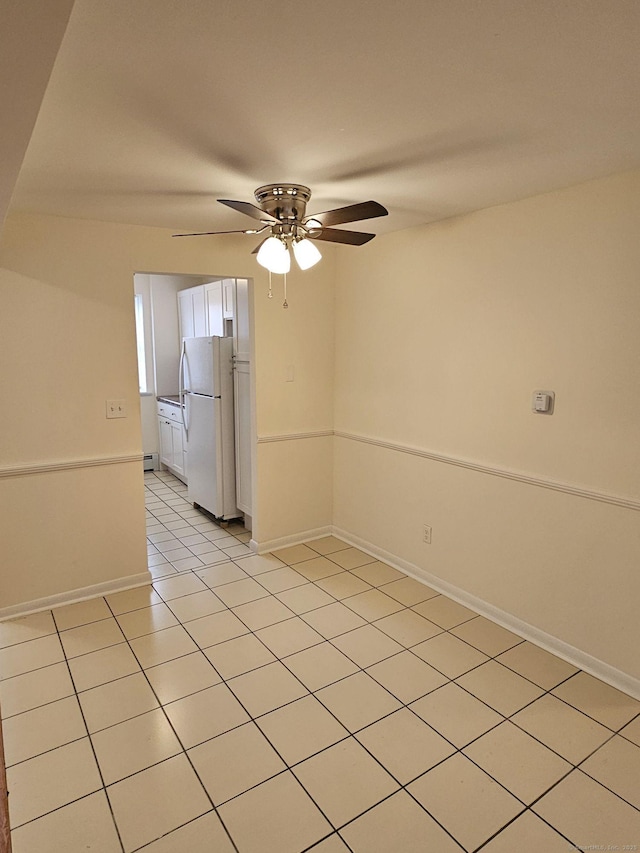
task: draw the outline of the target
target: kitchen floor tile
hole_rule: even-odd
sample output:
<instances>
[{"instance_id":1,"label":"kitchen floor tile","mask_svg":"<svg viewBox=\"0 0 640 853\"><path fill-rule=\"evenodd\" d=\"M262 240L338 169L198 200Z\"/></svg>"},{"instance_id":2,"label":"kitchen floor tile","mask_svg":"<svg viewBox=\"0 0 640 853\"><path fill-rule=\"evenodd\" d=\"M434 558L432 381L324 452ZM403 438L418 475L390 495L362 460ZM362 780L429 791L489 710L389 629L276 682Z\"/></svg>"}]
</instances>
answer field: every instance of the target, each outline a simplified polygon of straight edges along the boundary
<instances>
[{"instance_id":1,"label":"kitchen floor tile","mask_svg":"<svg viewBox=\"0 0 640 853\"><path fill-rule=\"evenodd\" d=\"M341 830L353 853L389 853L395 851L406 853L425 853L430 850L439 853L460 853L461 849L429 815L404 791L400 791L373 808Z\"/></svg>"},{"instance_id":2,"label":"kitchen floor tile","mask_svg":"<svg viewBox=\"0 0 640 853\"><path fill-rule=\"evenodd\" d=\"M55 608L52 612L57 628L61 632L65 630L101 620L110 618L113 615L103 598L94 598L89 600Z\"/></svg>"},{"instance_id":3,"label":"kitchen floor tile","mask_svg":"<svg viewBox=\"0 0 640 853\"><path fill-rule=\"evenodd\" d=\"M125 638L114 617L66 630L60 634L60 640L67 658L71 658L88 653L123 642Z\"/></svg>"},{"instance_id":4,"label":"kitchen floor tile","mask_svg":"<svg viewBox=\"0 0 640 853\"><path fill-rule=\"evenodd\" d=\"M373 625L365 625L352 631L333 638L332 643L357 665L363 668L395 655L404 649L400 645Z\"/></svg>"},{"instance_id":5,"label":"kitchen floor tile","mask_svg":"<svg viewBox=\"0 0 640 853\"><path fill-rule=\"evenodd\" d=\"M147 669L145 673L155 693L162 704L166 704L219 683L220 677L203 652L196 652Z\"/></svg>"},{"instance_id":6,"label":"kitchen floor tile","mask_svg":"<svg viewBox=\"0 0 640 853\"><path fill-rule=\"evenodd\" d=\"M93 734L91 738L98 762L105 784L109 785L182 752L182 748L161 709L156 709Z\"/></svg>"},{"instance_id":7,"label":"kitchen floor tile","mask_svg":"<svg viewBox=\"0 0 640 853\"><path fill-rule=\"evenodd\" d=\"M377 681L404 704L411 702L445 684L447 679L429 665L408 651L404 651L368 667L366 671Z\"/></svg>"},{"instance_id":8,"label":"kitchen floor tile","mask_svg":"<svg viewBox=\"0 0 640 853\"><path fill-rule=\"evenodd\" d=\"M247 628L230 610L225 610L187 623L186 627L189 633L197 643L199 647L203 649L216 644L242 635L248 632Z\"/></svg>"},{"instance_id":9,"label":"kitchen floor tile","mask_svg":"<svg viewBox=\"0 0 640 853\"><path fill-rule=\"evenodd\" d=\"M211 811L201 816L144 847L143 853L198 853L237 853L234 848L219 818L215 812Z\"/></svg>"},{"instance_id":10,"label":"kitchen floor tile","mask_svg":"<svg viewBox=\"0 0 640 853\"><path fill-rule=\"evenodd\" d=\"M581 770L611 790L616 794L640 810L640 748L619 736L615 736L601 747L580 766Z\"/></svg>"},{"instance_id":11,"label":"kitchen floor tile","mask_svg":"<svg viewBox=\"0 0 640 853\"><path fill-rule=\"evenodd\" d=\"M301 578L303 584L283 591L276 594L276 598L296 614L303 614L334 603L333 597L321 589L316 584L305 582L305 578Z\"/></svg>"},{"instance_id":12,"label":"kitchen floor tile","mask_svg":"<svg viewBox=\"0 0 640 853\"><path fill-rule=\"evenodd\" d=\"M161 602L161 598L155 591L151 585L147 585L105 596L105 599L111 611L117 616L136 610L151 606Z\"/></svg>"},{"instance_id":13,"label":"kitchen floor tile","mask_svg":"<svg viewBox=\"0 0 640 853\"><path fill-rule=\"evenodd\" d=\"M572 763L578 764L611 737L611 733L608 729L551 695L545 695L513 716L511 721Z\"/></svg>"},{"instance_id":14,"label":"kitchen floor tile","mask_svg":"<svg viewBox=\"0 0 640 853\"><path fill-rule=\"evenodd\" d=\"M528 642L524 642L498 656L498 661L546 690L550 690L578 671L575 667L544 650Z\"/></svg>"},{"instance_id":15,"label":"kitchen floor tile","mask_svg":"<svg viewBox=\"0 0 640 853\"><path fill-rule=\"evenodd\" d=\"M219 813L241 853L298 853L330 833L333 829L290 771L286 771L219 807Z\"/></svg>"},{"instance_id":16,"label":"kitchen floor tile","mask_svg":"<svg viewBox=\"0 0 640 853\"><path fill-rule=\"evenodd\" d=\"M267 554L263 555L255 555L248 557L237 559L238 566L249 576L255 576L275 569L284 567L285 563L272 554Z\"/></svg>"},{"instance_id":17,"label":"kitchen floor tile","mask_svg":"<svg viewBox=\"0 0 640 853\"><path fill-rule=\"evenodd\" d=\"M391 713L401 707L399 701L376 682L367 674L362 671L317 691L315 695L348 730L353 733Z\"/></svg>"},{"instance_id":18,"label":"kitchen floor tile","mask_svg":"<svg viewBox=\"0 0 640 853\"><path fill-rule=\"evenodd\" d=\"M350 853L349 849L337 832L329 836L329 837L310 848L309 849L308 853Z\"/></svg>"},{"instance_id":19,"label":"kitchen floor tile","mask_svg":"<svg viewBox=\"0 0 640 853\"><path fill-rule=\"evenodd\" d=\"M366 624L365 620L341 603L336 603L319 608L304 614L303 619L326 639L330 639L362 626Z\"/></svg>"},{"instance_id":20,"label":"kitchen floor tile","mask_svg":"<svg viewBox=\"0 0 640 853\"><path fill-rule=\"evenodd\" d=\"M122 838L125 853L130 853L210 810L210 803L193 769L184 755L178 755L110 786L107 790L112 809Z\"/></svg>"},{"instance_id":21,"label":"kitchen floor tile","mask_svg":"<svg viewBox=\"0 0 640 853\"><path fill-rule=\"evenodd\" d=\"M321 555L326 555L350 547L347 543L334 536L330 535L308 542L307 546L311 548Z\"/></svg>"},{"instance_id":22,"label":"kitchen floor tile","mask_svg":"<svg viewBox=\"0 0 640 853\"><path fill-rule=\"evenodd\" d=\"M256 631L257 638L279 658L296 653L324 641L323 637L312 629L308 624L298 617L286 620Z\"/></svg>"},{"instance_id":23,"label":"kitchen floor tile","mask_svg":"<svg viewBox=\"0 0 640 853\"><path fill-rule=\"evenodd\" d=\"M121 847L105 793L98 791L12 831L12 853L59 853L59 851L71 851L90 850L94 853L121 853Z\"/></svg>"},{"instance_id":24,"label":"kitchen floor tile","mask_svg":"<svg viewBox=\"0 0 640 853\"><path fill-rule=\"evenodd\" d=\"M260 728L289 766L293 765L349 736L349 732L337 721L315 697L307 695L261 717L257 722Z\"/></svg>"},{"instance_id":25,"label":"kitchen floor tile","mask_svg":"<svg viewBox=\"0 0 640 853\"><path fill-rule=\"evenodd\" d=\"M273 596L267 598L252 602L233 608L234 612L250 630L255 631L284 620L296 615Z\"/></svg>"},{"instance_id":26,"label":"kitchen floor tile","mask_svg":"<svg viewBox=\"0 0 640 853\"><path fill-rule=\"evenodd\" d=\"M3 720L4 740L4 751L6 766L10 766L86 736L86 731L76 696L71 696Z\"/></svg>"},{"instance_id":27,"label":"kitchen floor tile","mask_svg":"<svg viewBox=\"0 0 640 853\"><path fill-rule=\"evenodd\" d=\"M399 788L398 784L369 754L354 738L348 738L297 765L293 771L300 782L336 828L342 826L385 798Z\"/></svg>"},{"instance_id":28,"label":"kitchen floor tile","mask_svg":"<svg viewBox=\"0 0 640 853\"><path fill-rule=\"evenodd\" d=\"M489 661L455 680L457 684L505 716L510 716L541 696L543 690L495 661Z\"/></svg>"},{"instance_id":29,"label":"kitchen floor tile","mask_svg":"<svg viewBox=\"0 0 640 853\"><path fill-rule=\"evenodd\" d=\"M374 587L378 587L388 583L406 578L406 575L382 562L377 560L351 570L352 574Z\"/></svg>"},{"instance_id":30,"label":"kitchen floor tile","mask_svg":"<svg viewBox=\"0 0 640 853\"><path fill-rule=\"evenodd\" d=\"M164 706L164 710L184 747L188 749L247 722L250 718L227 686L221 683Z\"/></svg>"},{"instance_id":31,"label":"kitchen floor tile","mask_svg":"<svg viewBox=\"0 0 640 853\"><path fill-rule=\"evenodd\" d=\"M193 570L202 567L206 565L205 561L193 555L173 559L175 558L173 553L169 555L171 563L179 572L183 572L187 570Z\"/></svg>"},{"instance_id":32,"label":"kitchen floor tile","mask_svg":"<svg viewBox=\"0 0 640 853\"><path fill-rule=\"evenodd\" d=\"M89 739L86 737L26 761L7 769L7 786L11 793L9 806L10 822L13 829L100 789L102 784Z\"/></svg>"},{"instance_id":33,"label":"kitchen floor tile","mask_svg":"<svg viewBox=\"0 0 640 853\"><path fill-rule=\"evenodd\" d=\"M383 585L380 590L406 606L410 606L418 604L432 598L436 594L434 590L429 587L424 583L410 577L405 577Z\"/></svg>"},{"instance_id":34,"label":"kitchen floor tile","mask_svg":"<svg viewBox=\"0 0 640 853\"><path fill-rule=\"evenodd\" d=\"M338 571L338 573L316 580L316 586L335 599L342 600L354 595L371 590L371 585L347 571Z\"/></svg>"},{"instance_id":35,"label":"kitchen floor tile","mask_svg":"<svg viewBox=\"0 0 640 853\"><path fill-rule=\"evenodd\" d=\"M142 667L147 668L185 655L197 650L197 646L182 625L177 625L131 640L130 643L131 647ZM191 626L196 622L188 624L191 632Z\"/></svg>"},{"instance_id":36,"label":"kitchen floor tile","mask_svg":"<svg viewBox=\"0 0 640 853\"><path fill-rule=\"evenodd\" d=\"M415 611L446 630L457 626L477 616L477 613L471 610L443 595L439 595L412 607Z\"/></svg>"},{"instance_id":37,"label":"kitchen floor tile","mask_svg":"<svg viewBox=\"0 0 640 853\"><path fill-rule=\"evenodd\" d=\"M388 716L359 731L356 737L401 784L405 785L453 754L456 749L416 715L406 708L401 708Z\"/></svg>"},{"instance_id":38,"label":"kitchen floor tile","mask_svg":"<svg viewBox=\"0 0 640 853\"><path fill-rule=\"evenodd\" d=\"M214 666L222 678L226 680L245 673L275 661L274 655L259 641L255 635L249 633L204 649L204 653Z\"/></svg>"},{"instance_id":39,"label":"kitchen floor tile","mask_svg":"<svg viewBox=\"0 0 640 853\"><path fill-rule=\"evenodd\" d=\"M56 628L51 611L43 611L43 612L0 622L0 649L41 638L56 633Z\"/></svg>"},{"instance_id":40,"label":"kitchen floor tile","mask_svg":"<svg viewBox=\"0 0 640 853\"><path fill-rule=\"evenodd\" d=\"M481 737L463 750L464 754L471 759L518 798L528 805L548 790L572 769L572 765L511 723L507 721Z\"/></svg>"},{"instance_id":41,"label":"kitchen floor tile","mask_svg":"<svg viewBox=\"0 0 640 853\"><path fill-rule=\"evenodd\" d=\"M343 569L327 558L322 556L318 556L312 551L314 559L307 559L303 562L294 564L293 568L303 577L309 581L317 581L341 573Z\"/></svg>"},{"instance_id":42,"label":"kitchen floor tile","mask_svg":"<svg viewBox=\"0 0 640 853\"><path fill-rule=\"evenodd\" d=\"M566 840L530 811L526 811L504 829L482 849L482 853L527 853L565 853L574 849Z\"/></svg>"},{"instance_id":43,"label":"kitchen floor tile","mask_svg":"<svg viewBox=\"0 0 640 853\"><path fill-rule=\"evenodd\" d=\"M452 629L451 633L468 643L487 655L492 657L522 642L521 638L499 625L481 616L476 617Z\"/></svg>"},{"instance_id":44,"label":"kitchen floor tile","mask_svg":"<svg viewBox=\"0 0 640 853\"><path fill-rule=\"evenodd\" d=\"M254 722L248 722L189 750L189 756L205 788L216 806L221 804L285 770L286 766Z\"/></svg>"},{"instance_id":45,"label":"kitchen floor tile","mask_svg":"<svg viewBox=\"0 0 640 853\"><path fill-rule=\"evenodd\" d=\"M634 699L584 672L579 672L552 691L554 695L611 729L617 731L625 725L640 712L640 701Z\"/></svg>"},{"instance_id":46,"label":"kitchen floor tile","mask_svg":"<svg viewBox=\"0 0 640 853\"><path fill-rule=\"evenodd\" d=\"M403 605L376 589L371 590L352 596L344 600L343 603L367 621L377 620L396 612L404 609Z\"/></svg>"},{"instance_id":47,"label":"kitchen floor tile","mask_svg":"<svg viewBox=\"0 0 640 853\"><path fill-rule=\"evenodd\" d=\"M229 680L228 685L243 705L254 718L275 709L307 694L307 689L278 661Z\"/></svg>"},{"instance_id":48,"label":"kitchen floor tile","mask_svg":"<svg viewBox=\"0 0 640 853\"><path fill-rule=\"evenodd\" d=\"M380 629L407 648L414 646L442 632L441 628L418 614L410 610L404 610L374 621L375 626Z\"/></svg>"},{"instance_id":49,"label":"kitchen floor tile","mask_svg":"<svg viewBox=\"0 0 640 853\"><path fill-rule=\"evenodd\" d=\"M154 581L154 588L165 602L188 594L202 591L207 588L205 583L197 576L190 572L178 577L160 581Z\"/></svg>"},{"instance_id":50,"label":"kitchen floor tile","mask_svg":"<svg viewBox=\"0 0 640 853\"><path fill-rule=\"evenodd\" d=\"M306 545L302 544L287 547L282 549L274 550L272 553L274 557L288 565L292 565L299 562L316 558L318 554Z\"/></svg>"},{"instance_id":51,"label":"kitchen floor tile","mask_svg":"<svg viewBox=\"0 0 640 853\"><path fill-rule=\"evenodd\" d=\"M408 786L408 790L451 835L467 850L474 850L523 810L522 804L490 777L465 757L458 753L432 769Z\"/></svg>"},{"instance_id":52,"label":"kitchen floor tile","mask_svg":"<svg viewBox=\"0 0 640 853\"><path fill-rule=\"evenodd\" d=\"M456 746L462 748L503 721L503 717L453 683L448 683L411 704L411 709L448 740Z\"/></svg>"},{"instance_id":53,"label":"kitchen floor tile","mask_svg":"<svg viewBox=\"0 0 640 853\"><path fill-rule=\"evenodd\" d=\"M140 671L140 666L127 642L121 643L84 655L69 660L68 665L75 685L76 691L81 692Z\"/></svg>"},{"instance_id":54,"label":"kitchen floor tile","mask_svg":"<svg viewBox=\"0 0 640 853\"><path fill-rule=\"evenodd\" d=\"M93 733L158 707L158 703L143 674L134 674L86 691L78 695L89 733Z\"/></svg>"},{"instance_id":55,"label":"kitchen floor tile","mask_svg":"<svg viewBox=\"0 0 640 853\"><path fill-rule=\"evenodd\" d=\"M58 663L27 673L0 681L0 707L2 711L2 718L6 720L12 716L41 706L69 696L74 694L74 688L66 664Z\"/></svg>"},{"instance_id":56,"label":"kitchen floor tile","mask_svg":"<svg viewBox=\"0 0 640 853\"><path fill-rule=\"evenodd\" d=\"M233 562L226 560L225 561L202 569L198 569L195 574L205 583L207 587L214 590L218 586L247 578L249 574Z\"/></svg>"},{"instance_id":57,"label":"kitchen floor tile","mask_svg":"<svg viewBox=\"0 0 640 853\"><path fill-rule=\"evenodd\" d=\"M358 667L331 643L325 641L286 658L285 665L310 691L315 691L339 680L358 671Z\"/></svg>"},{"instance_id":58,"label":"kitchen floor tile","mask_svg":"<svg viewBox=\"0 0 640 853\"><path fill-rule=\"evenodd\" d=\"M432 638L412 647L411 651L433 666L449 678L453 679L473 669L488 660L487 656L470 645L448 633L442 633Z\"/></svg>"},{"instance_id":59,"label":"kitchen floor tile","mask_svg":"<svg viewBox=\"0 0 640 853\"><path fill-rule=\"evenodd\" d=\"M219 612L227 608L211 590L206 590L171 600L168 606L180 622L185 623Z\"/></svg>"},{"instance_id":60,"label":"kitchen floor tile","mask_svg":"<svg viewBox=\"0 0 640 853\"><path fill-rule=\"evenodd\" d=\"M574 771L533 806L532 810L572 841L583 849L597 849L596 845L606 844L612 850L622 850L625 846L636 847L640 838L640 812L578 770Z\"/></svg>"},{"instance_id":61,"label":"kitchen floor tile","mask_svg":"<svg viewBox=\"0 0 640 853\"><path fill-rule=\"evenodd\" d=\"M263 598L267 597L269 593L264 587L251 578L248 578L216 587L216 594L228 607L232 607Z\"/></svg>"},{"instance_id":62,"label":"kitchen floor tile","mask_svg":"<svg viewBox=\"0 0 640 853\"><path fill-rule=\"evenodd\" d=\"M620 732L621 735L637 745L640 746L640 716L637 716L633 721L623 728Z\"/></svg>"},{"instance_id":63,"label":"kitchen floor tile","mask_svg":"<svg viewBox=\"0 0 640 853\"><path fill-rule=\"evenodd\" d=\"M134 639L178 624L178 621L166 604L159 603L154 605L120 615L116 619L126 639Z\"/></svg>"},{"instance_id":64,"label":"kitchen floor tile","mask_svg":"<svg viewBox=\"0 0 640 853\"><path fill-rule=\"evenodd\" d=\"M305 579L297 572L289 567L285 567L262 573L259 577L259 584L271 593L279 593L303 585L308 585Z\"/></svg>"},{"instance_id":65,"label":"kitchen floor tile","mask_svg":"<svg viewBox=\"0 0 640 853\"><path fill-rule=\"evenodd\" d=\"M336 552L331 553L329 558L343 568L349 570L357 568L370 563L377 562L376 558L354 547L350 547Z\"/></svg>"},{"instance_id":66,"label":"kitchen floor tile","mask_svg":"<svg viewBox=\"0 0 640 853\"><path fill-rule=\"evenodd\" d=\"M0 650L0 680L29 672L64 660L64 654L57 634L46 636L26 641L19 644L10 646Z\"/></svg>"}]
</instances>

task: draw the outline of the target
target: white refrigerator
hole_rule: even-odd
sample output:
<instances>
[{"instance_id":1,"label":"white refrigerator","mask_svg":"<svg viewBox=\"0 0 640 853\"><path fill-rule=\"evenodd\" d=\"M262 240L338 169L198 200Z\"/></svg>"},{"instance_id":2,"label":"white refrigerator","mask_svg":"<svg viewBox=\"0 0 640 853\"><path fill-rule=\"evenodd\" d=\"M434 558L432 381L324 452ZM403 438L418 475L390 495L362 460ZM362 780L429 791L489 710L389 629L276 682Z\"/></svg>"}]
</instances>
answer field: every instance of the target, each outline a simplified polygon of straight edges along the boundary
<instances>
[{"instance_id":1,"label":"white refrigerator","mask_svg":"<svg viewBox=\"0 0 640 853\"><path fill-rule=\"evenodd\" d=\"M236 505L233 375L233 338L213 337L184 338L180 364L180 393L187 444L188 501L206 510L217 518L226 520L242 516Z\"/></svg>"}]
</instances>

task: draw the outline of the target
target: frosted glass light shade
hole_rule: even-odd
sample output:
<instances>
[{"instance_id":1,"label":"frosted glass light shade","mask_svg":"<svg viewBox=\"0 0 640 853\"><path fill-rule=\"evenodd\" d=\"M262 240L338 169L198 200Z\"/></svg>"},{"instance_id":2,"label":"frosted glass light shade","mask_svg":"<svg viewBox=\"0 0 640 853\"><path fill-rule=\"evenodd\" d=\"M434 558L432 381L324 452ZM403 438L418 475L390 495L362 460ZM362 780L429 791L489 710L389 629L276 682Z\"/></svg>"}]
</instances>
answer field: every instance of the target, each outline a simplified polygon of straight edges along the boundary
<instances>
[{"instance_id":1,"label":"frosted glass light shade","mask_svg":"<svg viewBox=\"0 0 640 853\"><path fill-rule=\"evenodd\" d=\"M308 238L293 242L293 250L297 264L303 270L308 269L321 260L321 253L313 243Z\"/></svg>"},{"instance_id":2,"label":"frosted glass light shade","mask_svg":"<svg viewBox=\"0 0 640 853\"><path fill-rule=\"evenodd\" d=\"M285 244L281 240L273 236L267 239L262 245L257 254L257 262L274 274L283 274L289 272L291 263L290 256Z\"/></svg>"}]
</instances>

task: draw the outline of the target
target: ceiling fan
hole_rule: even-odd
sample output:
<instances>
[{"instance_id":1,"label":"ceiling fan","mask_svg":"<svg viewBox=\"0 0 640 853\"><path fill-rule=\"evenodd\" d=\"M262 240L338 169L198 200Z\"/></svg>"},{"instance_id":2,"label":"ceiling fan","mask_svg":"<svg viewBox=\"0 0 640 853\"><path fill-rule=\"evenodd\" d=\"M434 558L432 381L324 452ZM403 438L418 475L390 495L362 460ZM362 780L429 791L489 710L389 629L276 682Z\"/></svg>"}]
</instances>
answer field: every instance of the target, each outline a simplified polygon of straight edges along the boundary
<instances>
[{"instance_id":1,"label":"ceiling fan","mask_svg":"<svg viewBox=\"0 0 640 853\"><path fill-rule=\"evenodd\" d=\"M306 207L311 195L310 188L301 185L281 183L261 186L253 193L259 206L248 202L218 198L219 202L259 221L262 227L252 229L175 234L176 237L239 233L248 234L266 234L265 239L254 249L259 263L274 273L287 273L290 268L290 247L301 269L307 269L319 261L322 255L311 241L324 241L350 245L362 245L374 238L375 234L337 229L332 226L388 215L388 211L380 204L374 201L362 202L311 215L306 215Z\"/></svg>"}]
</instances>

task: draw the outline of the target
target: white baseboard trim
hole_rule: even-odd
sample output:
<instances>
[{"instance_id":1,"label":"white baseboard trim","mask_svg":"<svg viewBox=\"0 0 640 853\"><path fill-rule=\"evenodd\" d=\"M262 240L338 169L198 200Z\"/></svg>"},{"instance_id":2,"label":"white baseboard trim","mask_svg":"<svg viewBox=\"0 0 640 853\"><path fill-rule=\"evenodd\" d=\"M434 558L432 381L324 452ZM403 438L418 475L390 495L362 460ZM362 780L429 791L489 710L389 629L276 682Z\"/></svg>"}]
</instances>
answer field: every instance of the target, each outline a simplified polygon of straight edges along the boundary
<instances>
[{"instance_id":1,"label":"white baseboard trim","mask_svg":"<svg viewBox=\"0 0 640 853\"><path fill-rule=\"evenodd\" d=\"M333 528L329 525L305 531L287 536L261 542L252 539L250 543L250 548L256 553L260 554L303 543L331 535Z\"/></svg>"},{"instance_id":2,"label":"white baseboard trim","mask_svg":"<svg viewBox=\"0 0 640 853\"><path fill-rule=\"evenodd\" d=\"M617 689L640 701L640 680L584 652L503 610L441 579L427 571L384 550L346 531L334 526L330 532L337 537L366 552L419 581L426 583L432 588L538 646Z\"/></svg>"},{"instance_id":3,"label":"white baseboard trim","mask_svg":"<svg viewBox=\"0 0 640 853\"><path fill-rule=\"evenodd\" d=\"M116 579L82 588L76 589L12 606L0 608L0 621L17 618L53 608L119 592L129 589L150 584L153 579L151 573L147 571L141 573Z\"/></svg>"}]
</instances>

